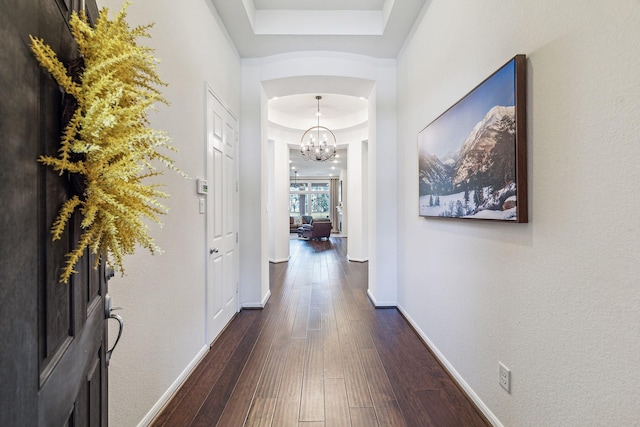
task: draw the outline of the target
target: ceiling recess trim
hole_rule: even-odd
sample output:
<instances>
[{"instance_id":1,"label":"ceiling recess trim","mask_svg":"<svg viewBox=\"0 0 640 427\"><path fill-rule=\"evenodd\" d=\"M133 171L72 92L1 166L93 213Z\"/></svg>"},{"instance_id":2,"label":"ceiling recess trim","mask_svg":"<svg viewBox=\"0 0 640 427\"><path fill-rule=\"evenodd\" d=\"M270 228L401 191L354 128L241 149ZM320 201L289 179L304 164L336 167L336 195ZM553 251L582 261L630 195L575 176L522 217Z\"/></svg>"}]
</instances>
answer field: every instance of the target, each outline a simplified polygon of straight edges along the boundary
<instances>
[{"instance_id":1,"label":"ceiling recess trim","mask_svg":"<svg viewBox=\"0 0 640 427\"><path fill-rule=\"evenodd\" d=\"M254 34L261 35L382 35L384 31L383 24L383 16L381 11L319 11L281 10L277 11L269 10L255 11L253 26Z\"/></svg>"},{"instance_id":2,"label":"ceiling recess trim","mask_svg":"<svg viewBox=\"0 0 640 427\"><path fill-rule=\"evenodd\" d=\"M330 35L379 36L384 34L395 0L385 0L380 10L280 10L267 9L257 10L252 0L243 0L244 9L250 24L255 35L310 35L315 36Z\"/></svg>"}]
</instances>

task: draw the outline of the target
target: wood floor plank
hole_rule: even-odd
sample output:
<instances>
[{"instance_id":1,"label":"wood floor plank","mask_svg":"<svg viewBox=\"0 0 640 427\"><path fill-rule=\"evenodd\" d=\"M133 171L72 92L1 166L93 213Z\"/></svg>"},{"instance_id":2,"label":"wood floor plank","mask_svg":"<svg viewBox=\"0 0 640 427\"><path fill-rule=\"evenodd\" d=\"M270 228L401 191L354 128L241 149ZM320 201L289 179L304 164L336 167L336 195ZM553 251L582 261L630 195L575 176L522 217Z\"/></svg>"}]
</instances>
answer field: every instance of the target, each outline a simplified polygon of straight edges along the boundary
<instances>
[{"instance_id":1,"label":"wood floor plank","mask_svg":"<svg viewBox=\"0 0 640 427\"><path fill-rule=\"evenodd\" d=\"M248 415L247 420L245 425L253 427L271 427L276 401L276 399L274 398L256 397L254 400Z\"/></svg>"},{"instance_id":2,"label":"wood floor plank","mask_svg":"<svg viewBox=\"0 0 640 427\"><path fill-rule=\"evenodd\" d=\"M309 376L305 375L303 383L300 405L300 410L299 421L324 421L324 408L325 404L324 399L324 382L320 376L316 375Z\"/></svg>"},{"instance_id":3,"label":"wood floor plank","mask_svg":"<svg viewBox=\"0 0 640 427\"><path fill-rule=\"evenodd\" d=\"M311 306L309 310L308 329L311 330L320 330L322 327L322 315L320 307L315 307Z\"/></svg>"},{"instance_id":4,"label":"wood floor plank","mask_svg":"<svg viewBox=\"0 0 640 427\"><path fill-rule=\"evenodd\" d=\"M343 360L344 373L346 384L347 394L350 407L371 407L373 406L366 377L360 361L355 343L351 342L340 343Z\"/></svg>"},{"instance_id":5,"label":"wood floor plank","mask_svg":"<svg viewBox=\"0 0 640 427\"><path fill-rule=\"evenodd\" d=\"M314 277L314 280L312 284L310 299L310 307L319 309L322 305L322 287L328 283L328 279L324 281L320 281L318 277Z\"/></svg>"},{"instance_id":6,"label":"wood floor plank","mask_svg":"<svg viewBox=\"0 0 640 427\"><path fill-rule=\"evenodd\" d=\"M377 350L373 349L360 349L359 352L364 371L367 379L372 400L375 406L384 402L393 401L397 401L393 389L378 355Z\"/></svg>"},{"instance_id":7,"label":"wood floor plank","mask_svg":"<svg viewBox=\"0 0 640 427\"><path fill-rule=\"evenodd\" d=\"M296 339L290 344L280 385L277 395L278 400L295 399L299 401L301 396L302 382L304 374L305 355L307 344L305 339Z\"/></svg>"},{"instance_id":8,"label":"wood floor plank","mask_svg":"<svg viewBox=\"0 0 640 427\"><path fill-rule=\"evenodd\" d=\"M300 421L324 421L325 404L324 399L323 363L322 340L320 331L313 330L308 332L305 356L304 374L301 397L300 412Z\"/></svg>"},{"instance_id":9,"label":"wood floor plank","mask_svg":"<svg viewBox=\"0 0 640 427\"><path fill-rule=\"evenodd\" d=\"M325 404L325 423L326 427L351 427L351 422L345 384L345 380L340 378L327 378L324 380Z\"/></svg>"},{"instance_id":10,"label":"wood floor plank","mask_svg":"<svg viewBox=\"0 0 640 427\"><path fill-rule=\"evenodd\" d=\"M348 342L353 341L351 336L352 332L349 315L348 308L339 290L333 298L332 302L335 308L335 317L336 327L339 333L341 341Z\"/></svg>"},{"instance_id":11,"label":"wood floor plank","mask_svg":"<svg viewBox=\"0 0 640 427\"><path fill-rule=\"evenodd\" d=\"M405 419L397 401L380 402L375 406L375 410L379 427L404 427L416 425L423 425L421 424L408 424ZM464 424L460 424L462 427Z\"/></svg>"},{"instance_id":12,"label":"wood floor plank","mask_svg":"<svg viewBox=\"0 0 640 427\"><path fill-rule=\"evenodd\" d=\"M299 423L298 419L299 417L300 399L298 395L298 399L278 399L277 401L272 423L272 426L285 427L297 427Z\"/></svg>"},{"instance_id":13,"label":"wood floor plank","mask_svg":"<svg viewBox=\"0 0 640 427\"><path fill-rule=\"evenodd\" d=\"M427 408L431 418L435 420L435 425L445 425L457 420L459 424L471 427L485 426L487 421L480 417L478 411L460 391L457 386L450 380L447 386L437 390L423 390L415 392L419 395L424 397L421 400L423 405Z\"/></svg>"},{"instance_id":14,"label":"wood floor plank","mask_svg":"<svg viewBox=\"0 0 640 427\"><path fill-rule=\"evenodd\" d=\"M446 397L442 395L441 391L437 390L422 390L414 393L414 398L418 399L427 409L430 418L434 426L439 426L454 425L454 423L472 426L473 424L465 421L463 414L455 413L449 404L443 404L443 400L446 400Z\"/></svg>"},{"instance_id":15,"label":"wood floor plank","mask_svg":"<svg viewBox=\"0 0 640 427\"><path fill-rule=\"evenodd\" d=\"M374 348L373 340L370 335L369 330L364 320L355 320L351 322L351 328L354 341L358 349L369 349Z\"/></svg>"},{"instance_id":16,"label":"wood floor plank","mask_svg":"<svg viewBox=\"0 0 640 427\"><path fill-rule=\"evenodd\" d=\"M300 289L293 289L290 294L289 299L289 303L286 312L283 317L279 328L274 339L273 346L278 347L288 347L290 343L297 313L297 307L300 295Z\"/></svg>"},{"instance_id":17,"label":"wood floor plank","mask_svg":"<svg viewBox=\"0 0 640 427\"><path fill-rule=\"evenodd\" d=\"M298 305L296 312L293 328L292 329L291 338L306 338L308 329L309 321L309 305Z\"/></svg>"},{"instance_id":18,"label":"wood floor plank","mask_svg":"<svg viewBox=\"0 0 640 427\"><path fill-rule=\"evenodd\" d=\"M330 299L324 306L321 315L322 329L325 333L337 334L337 324L335 315L335 311L333 309L333 304ZM330 308L324 308L328 306Z\"/></svg>"},{"instance_id":19,"label":"wood floor plank","mask_svg":"<svg viewBox=\"0 0 640 427\"><path fill-rule=\"evenodd\" d=\"M298 424L300 404L304 371L304 366L306 343L306 339L295 339L290 343L283 374L277 396L277 400L273 420L273 426L292 427L296 427Z\"/></svg>"},{"instance_id":20,"label":"wood floor plank","mask_svg":"<svg viewBox=\"0 0 640 427\"><path fill-rule=\"evenodd\" d=\"M374 408L358 407L350 408L351 427L374 427L379 425Z\"/></svg>"},{"instance_id":21,"label":"wood floor plank","mask_svg":"<svg viewBox=\"0 0 640 427\"><path fill-rule=\"evenodd\" d=\"M285 347L276 347L269 353L255 392L256 398L276 398L282 377L286 360L287 351Z\"/></svg>"},{"instance_id":22,"label":"wood floor plank","mask_svg":"<svg viewBox=\"0 0 640 427\"><path fill-rule=\"evenodd\" d=\"M328 331L324 331L323 338L324 378L344 378L344 373L342 361L342 356L338 333L337 330L332 330Z\"/></svg>"}]
</instances>

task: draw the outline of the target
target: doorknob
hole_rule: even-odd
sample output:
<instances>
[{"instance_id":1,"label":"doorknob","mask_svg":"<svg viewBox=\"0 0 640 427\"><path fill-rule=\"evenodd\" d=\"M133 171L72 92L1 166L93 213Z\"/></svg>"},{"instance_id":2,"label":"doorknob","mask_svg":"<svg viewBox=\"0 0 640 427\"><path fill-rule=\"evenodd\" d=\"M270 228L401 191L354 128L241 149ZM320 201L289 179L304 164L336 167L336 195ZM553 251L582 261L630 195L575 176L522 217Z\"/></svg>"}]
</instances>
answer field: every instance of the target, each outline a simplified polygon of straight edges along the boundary
<instances>
[{"instance_id":1,"label":"doorknob","mask_svg":"<svg viewBox=\"0 0 640 427\"><path fill-rule=\"evenodd\" d=\"M112 313L115 310L121 309L118 307L112 307L112 301L111 297L108 293L105 297L105 320L113 319L117 320L119 325L118 335L115 342L111 348L106 351L106 364L108 367L111 356L119 341L123 332L124 324L122 317L116 314Z\"/></svg>"},{"instance_id":2,"label":"doorknob","mask_svg":"<svg viewBox=\"0 0 640 427\"><path fill-rule=\"evenodd\" d=\"M211 248L209 251L210 254L219 253L219 252L218 248Z\"/></svg>"}]
</instances>

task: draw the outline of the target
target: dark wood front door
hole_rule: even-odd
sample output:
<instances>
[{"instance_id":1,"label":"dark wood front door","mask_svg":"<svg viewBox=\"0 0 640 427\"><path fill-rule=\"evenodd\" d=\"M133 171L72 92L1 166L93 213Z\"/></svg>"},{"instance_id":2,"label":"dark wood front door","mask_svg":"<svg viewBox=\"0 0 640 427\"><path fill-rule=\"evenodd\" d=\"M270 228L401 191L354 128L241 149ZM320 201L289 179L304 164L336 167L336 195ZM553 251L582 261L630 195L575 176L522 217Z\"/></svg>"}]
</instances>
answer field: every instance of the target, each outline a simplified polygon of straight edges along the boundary
<instances>
[{"instance_id":1,"label":"dark wood front door","mask_svg":"<svg viewBox=\"0 0 640 427\"><path fill-rule=\"evenodd\" d=\"M0 331L0 426L107 426L107 393L105 296L106 284L103 269L92 269L94 258L86 253L68 285L58 281L65 257L79 236L81 217L73 218L72 225L62 240L51 242L50 228L62 203L70 196L71 190L67 175L61 176L36 161L40 154L56 155L60 139L62 94L54 80L40 68L29 48L29 34L43 38L66 64L78 54L67 24L72 11L86 4L91 18L97 17L96 0L0 0Z\"/></svg>"}]
</instances>

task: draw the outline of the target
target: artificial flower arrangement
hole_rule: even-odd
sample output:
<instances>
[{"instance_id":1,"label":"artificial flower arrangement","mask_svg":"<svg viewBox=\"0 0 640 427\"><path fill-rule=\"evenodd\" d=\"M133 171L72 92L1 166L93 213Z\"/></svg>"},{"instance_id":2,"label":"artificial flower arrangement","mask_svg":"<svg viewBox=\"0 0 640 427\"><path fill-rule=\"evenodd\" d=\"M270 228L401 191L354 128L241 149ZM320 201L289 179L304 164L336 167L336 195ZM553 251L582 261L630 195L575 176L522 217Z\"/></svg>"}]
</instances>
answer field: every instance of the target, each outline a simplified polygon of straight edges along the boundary
<instances>
[{"instance_id":1,"label":"artificial flower arrangement","mask_svg":"<svg viewBox=\"0 0 640 427\"><path fill-rule=\"evenodd\" d=\"M145 184L146 179L161 174L153 164L159 162L186 177L175 165L171 158L158 152L158 148L166 148L174 151L167 133L150 128L147 113L157 101L168 104L157 87L167 85L159 79L152 49L137 45L136 38L149 36L148 30L152 25L142 26L131 29L125 21L127 2L113 20L108 20L108 9L102 9L93 29L84 13L73 14L69 24L80 53L83 65L79 76L70 75L55 53L43 40L31 36L31 48L40 64L50 73L67 95L75 98L76 106L63 132L58 157L43 155L37 160L61 173L79 174L83 188L81 194L74 195L63 204L51 229L54 241L60 239L73 213L77 210L82 214L82 232L74 249L66 255L66 264L59 279L66 284L75 271L74 267L87 247L96 255L96 268L103 256L111 267L123 273L123 255L134 253L136 244L146 248L153 254L160 251L149 235L145 217L161 224L159 215L167 213L167 208L157 200L169 196L158 188L159 184Z\"/></svg>"}]
</instances>

